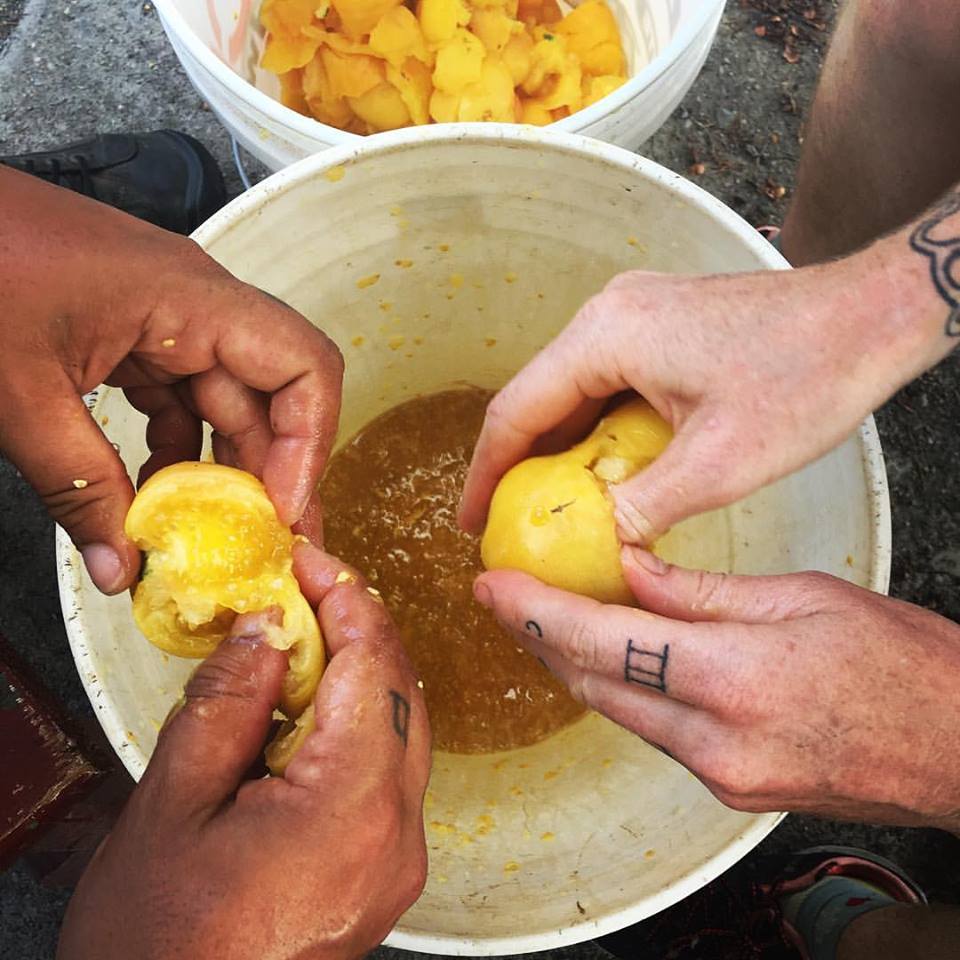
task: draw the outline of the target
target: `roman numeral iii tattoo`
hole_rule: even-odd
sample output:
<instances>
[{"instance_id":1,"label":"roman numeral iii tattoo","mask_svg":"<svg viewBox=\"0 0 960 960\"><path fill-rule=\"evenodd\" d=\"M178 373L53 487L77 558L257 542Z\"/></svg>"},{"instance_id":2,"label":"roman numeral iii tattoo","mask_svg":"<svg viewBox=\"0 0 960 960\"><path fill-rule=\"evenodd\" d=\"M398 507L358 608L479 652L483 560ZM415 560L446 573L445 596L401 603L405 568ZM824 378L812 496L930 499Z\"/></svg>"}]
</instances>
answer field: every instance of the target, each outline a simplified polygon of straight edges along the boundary
<instances>
[{"instance_id":1,"label":"roman numeral iii tattoo","mask_svg":"<svg viewBox=\"0 0 960 960\"><path fill-rule=\"evenodd\" d=\"M929 259L932 281L938 293L950 308L944 329L946 335L953 338L960 337L960 222L945 231L937 231L948 218L960 213L960 189L949 194L935 206L917 226L909 238L911 248Z\"/></svg>"},{"instance_id":2,"label":"roman numeral iii tattoo","mask_svg":"<svg viewBox=\"0 0 960 960\"><path fill-rule=\"evenodd\" d=\"M410 705L406 698L397 692L391 689L389 692L392 702L392 723L394 731L402 741L406 748L408 740L408 732L410 713Z\"/></svg>"},{"instance_id":3,"label":"roman numeral iii tattoo","mask_svg":"<svg viewBox=\"0 0 960 960\"><path fill-rule=\"evenodd\" d=\"M635 645L632 639L628 639L626 650L624 672L624 678L626 682L645 686L667 693L666 675L669 653L669 644L665 644L660 652L643 649Z\"/></svg>"}]
</instances>

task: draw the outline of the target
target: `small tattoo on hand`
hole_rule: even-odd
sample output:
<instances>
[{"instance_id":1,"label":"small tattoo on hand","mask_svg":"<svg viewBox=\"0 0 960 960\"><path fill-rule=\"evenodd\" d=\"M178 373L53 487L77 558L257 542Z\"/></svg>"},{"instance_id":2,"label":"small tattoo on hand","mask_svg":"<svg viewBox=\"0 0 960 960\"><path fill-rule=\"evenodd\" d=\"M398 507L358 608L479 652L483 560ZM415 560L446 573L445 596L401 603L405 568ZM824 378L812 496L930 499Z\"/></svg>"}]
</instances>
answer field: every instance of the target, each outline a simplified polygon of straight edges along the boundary
<instances>
[{"instance_id":1,"label":"small tattoo on hand","mask_svg":"<svg viewBox=\"0 0 960 960\"><path fill-rule=\"evenodd\" d=\"M624 669L624 678L626 682L645 686L658 690L663 693L667 693L666 676L669 653L669 644L665 644L660 652L643 649L635 645L632 639L628 639L626 649Z\"/></svg>"},{"instance_id":2,"label":"small tattoo on hand","mask_svg":"<svg viewBox=\"0 0 960 960\"><path fill-rule=\"evenodd\" d=\"M535 621L531 619L525 623L524 628L527 632L535 634L539 639L543 639L543 632L539 624Z\"/></svg>"},{"instance_id":3,"label":"small tattoo on hand","mask_svg":"<svg viewBox=\"0 0 960 960\"><path fill-rule=\"evenodd\" d=\"M393 729L406 748L408 740L408 732L410 713L410 706L408 700L396 691L391 689L389 692L392 702L392 717Z\"/></svg>"},{"instance_id":4,"label":"small tattoo on hand","mask_svg":"<svg viewBox=\"0 0 960 960\"><path fill-rule=\"evenodd\" d=\"M916 227L909 238L911 249L929 258L931 278L935 288L950 309L944 329L946 336L953 338L960 337L960 228L953 227L951 236L934 237L933 233L944 221L960 212L960 191L954 191L942 199Z\"/></svg>"}]
</instances>

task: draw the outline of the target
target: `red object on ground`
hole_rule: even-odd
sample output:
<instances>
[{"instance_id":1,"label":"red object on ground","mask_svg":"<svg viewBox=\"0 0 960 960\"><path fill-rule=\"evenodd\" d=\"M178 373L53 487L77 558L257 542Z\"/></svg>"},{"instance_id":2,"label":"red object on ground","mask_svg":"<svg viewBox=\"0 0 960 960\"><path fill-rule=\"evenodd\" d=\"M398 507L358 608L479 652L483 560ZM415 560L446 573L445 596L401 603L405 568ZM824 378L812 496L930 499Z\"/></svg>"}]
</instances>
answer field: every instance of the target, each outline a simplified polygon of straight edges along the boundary
<instances>
[{"instance_id":1,"label":"red object on ground","mask_svg":"<svg viewBox=\"0 0 960 960\"><path fill-rule=\"evenodd\" d=\"M6 642L0 637L0 868L8 866L17 853L40 836L42 828L61 819L66 810L95 785L103 771L83 753L68 731L65 719Z\"/></svg>"}]
</instances>

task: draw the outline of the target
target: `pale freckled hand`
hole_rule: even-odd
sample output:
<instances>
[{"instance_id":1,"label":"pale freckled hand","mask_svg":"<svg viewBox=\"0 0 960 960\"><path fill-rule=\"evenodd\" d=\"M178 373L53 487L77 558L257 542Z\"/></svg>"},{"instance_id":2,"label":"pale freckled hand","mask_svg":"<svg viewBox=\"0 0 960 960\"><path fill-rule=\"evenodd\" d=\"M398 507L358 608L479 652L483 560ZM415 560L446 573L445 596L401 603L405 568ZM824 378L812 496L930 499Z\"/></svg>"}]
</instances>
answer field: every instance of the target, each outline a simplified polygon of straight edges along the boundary
<instances>
[{"instance_id":1,"label":"pale freckled hand","mask_svg":"<svg viewBox=\"0 0 960 960\"><path fill-rule=\"evenodd\" d=\"M864 349L862 324L839 322L838 315L852 289L869 281L868 268L854 260L796 271L689 277L633 271L616 277L585 304L558 337L542 349L491 401L473 456L462 499L460 521L466 530L481 531L495 486L507 470L532 453L563 448L587 433L610 398L623 391L639 392L673 428L675 437L657 461L612 489L618 535L624 543L647 544L686 517L733 502L818 457L844 440L902 381L909 368L895 366L881 351Z\"/></svg>"},{"instance_id":2,"label":"pale freckled hand","mask_svg":"<svg viewBox=\"0 0 960 960\"><path fill-rule=\"evenodd\" d=\"M705 573L669 566L645 551L628 547L623 550L624 574L642 609L605 605L546 586L530 576L514 571L492 571L478 577L476 595L529 651L538 656L582 702L643 737L691 770L725 805L753 812L786 810L891 824L936 826L960 832L960 762L946 746L955 739L956 711L946 705L960 703L960 627L935 614L870 592L825 575L809 573L775 577L741 577Z\"/></svg>"}]
</instances>

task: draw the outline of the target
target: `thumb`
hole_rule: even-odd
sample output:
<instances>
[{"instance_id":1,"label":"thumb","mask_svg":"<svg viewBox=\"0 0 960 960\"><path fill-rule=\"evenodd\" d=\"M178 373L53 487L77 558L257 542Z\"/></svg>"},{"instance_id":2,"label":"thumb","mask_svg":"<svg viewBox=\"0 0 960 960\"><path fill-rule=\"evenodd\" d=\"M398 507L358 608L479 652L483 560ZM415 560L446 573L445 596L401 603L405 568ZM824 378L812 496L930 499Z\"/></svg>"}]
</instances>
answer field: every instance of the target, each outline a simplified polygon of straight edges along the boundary
<instances>
[{"instance_id":1,"label":"thumb","mask_svg":"<svg viewBox=\"0 0 960 960\"><path fill-rule=\"evenodd\" d=\"M726 438L726 430L722 436L712 422L702 423L703 418L694 417L684 423L662 454L648 466L623 483L611 488L618 535L624 543L649 544L677 522L695 514L731 503L750 489L750 480L739 475L738 464L743 462Z\"/></svg>"},{"instance_id":2,"label":"thumb","mask_svg":"<svg viewBox=\"0 0 960 960\"><path fill-rule=\"evenodd\" d=\"M669 564L642 548L627 545L622 548L621 559L625 580L643 609L670 619L689 622L712 621L731 621L745 623L766 623L779 622L809 612L806 601L816 594L810 579L818 575L743 576L687 569Z\"/></svg>"},{"instance_id":3,"label":"thumb","mask_svg":"<svg viewBox=\"0 0 960 960\"><path fill-rule=\"evenodd\" d=\"M162 791L162 805L181 817L216 809L236 791L244 775L263 748L270 729L273 711L280 698L282 681L287 668L287 654L270 646L266 635L270 626L281 623L282 614L277 607L265 612L238 616L227 639L196 670L186 687L184 704L163 729L143 781L143 789Z\"/></svg>"},{"instance_id":4,"label":"thumb","mask_svg":"<svg viewBox=\"0 0 960 960\"><path fill-rule=\"evenodd\" d=\"M33 393L16 409L6 411L0 429L0 447L42 499L53 519L62 525L80 550L91 578L99 589L111 595L131 586L140 568L139 551L123 534L124 517L135 493L119 455L101 431L62 370L57 370L41 397Z\"/></svg>"}]
</instances>

